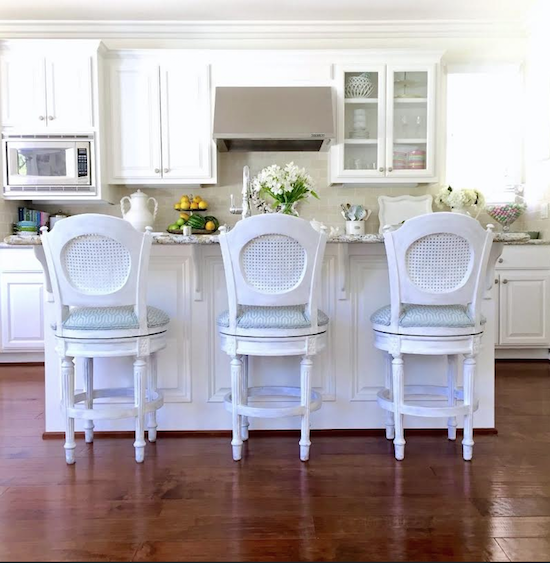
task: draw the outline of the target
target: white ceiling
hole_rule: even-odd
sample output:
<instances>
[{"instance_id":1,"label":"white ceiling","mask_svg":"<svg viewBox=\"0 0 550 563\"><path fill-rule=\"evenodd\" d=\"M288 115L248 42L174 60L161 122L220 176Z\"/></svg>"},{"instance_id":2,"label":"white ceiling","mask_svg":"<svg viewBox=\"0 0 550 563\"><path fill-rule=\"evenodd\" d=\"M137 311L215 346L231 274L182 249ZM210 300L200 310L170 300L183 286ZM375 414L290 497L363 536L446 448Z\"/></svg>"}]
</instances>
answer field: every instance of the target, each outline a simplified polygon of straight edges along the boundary
<instances>
[{"instance_id":1,"label":"white ceiling","mask_svg":"<svg viewBox=\"0 0 550 563\"><path fill-rule=\"evenodd\" d=\"M85 0L0 0L0 20L130 20L229 21L262 20L266 21L329 20L469 20L522 21L529 9L537 0Z\"/></svg>"}]
</instances>

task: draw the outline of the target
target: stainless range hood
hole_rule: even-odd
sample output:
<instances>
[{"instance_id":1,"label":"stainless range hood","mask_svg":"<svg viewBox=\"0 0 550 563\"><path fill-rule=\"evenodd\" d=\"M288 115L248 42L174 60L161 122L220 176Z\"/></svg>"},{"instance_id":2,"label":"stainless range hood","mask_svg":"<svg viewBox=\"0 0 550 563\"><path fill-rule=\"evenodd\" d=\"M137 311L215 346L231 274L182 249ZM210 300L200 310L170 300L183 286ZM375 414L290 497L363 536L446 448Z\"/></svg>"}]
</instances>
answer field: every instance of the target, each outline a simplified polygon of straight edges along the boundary
<instances>
[{"instance_id":1,"label":"stainless range hood","mask_svg":"<svg viewBox=\"0 0 550 563\"><path fill-rule=\"evenodd\" d=\"M220 151L326 151L335 137L332 92L331 87L217 87L216 92L214 127L214 138Z\"/></svg>"}]
</instances>

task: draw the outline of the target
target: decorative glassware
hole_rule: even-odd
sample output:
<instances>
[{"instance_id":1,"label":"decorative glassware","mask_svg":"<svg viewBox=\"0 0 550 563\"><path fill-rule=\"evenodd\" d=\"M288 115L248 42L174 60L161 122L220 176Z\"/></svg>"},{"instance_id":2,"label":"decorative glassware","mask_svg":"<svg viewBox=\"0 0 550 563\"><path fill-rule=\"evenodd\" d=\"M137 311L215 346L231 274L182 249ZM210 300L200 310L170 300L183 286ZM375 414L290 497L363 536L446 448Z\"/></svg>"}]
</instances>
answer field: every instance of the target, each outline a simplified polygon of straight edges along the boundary
<instances>
[{"instance_id":1,"label":"decorative glassware","mask_svg":"<svg viewBox=\"0 0 550 563\"><path fill-rule=\"evenodd\" d=\"M490 217L502 225L504 233L510 231L510 226L524 213L527 207L525 203L505 203L507 204L486 205L486 212Z\"/></svg>"}]
</instances>

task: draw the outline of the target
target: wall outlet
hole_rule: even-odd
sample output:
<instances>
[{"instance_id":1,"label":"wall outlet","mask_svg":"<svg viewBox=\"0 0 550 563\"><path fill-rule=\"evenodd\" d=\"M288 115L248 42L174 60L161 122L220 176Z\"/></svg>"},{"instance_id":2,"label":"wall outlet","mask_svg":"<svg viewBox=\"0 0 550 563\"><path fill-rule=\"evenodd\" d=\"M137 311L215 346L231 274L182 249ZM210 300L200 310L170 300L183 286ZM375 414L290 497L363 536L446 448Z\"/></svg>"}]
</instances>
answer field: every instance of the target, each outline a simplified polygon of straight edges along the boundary
<instances>
[{"instance_id":1,"label":"wall outlet","mask_svg":"<svg viewBox=\"0 0 550 563\"><path fill-rule=\"evenodd\" d=\"M549 215L549 208L548 203L542 203L540 206L540 219L548 219Z\"/></svg>"}]
</instances>

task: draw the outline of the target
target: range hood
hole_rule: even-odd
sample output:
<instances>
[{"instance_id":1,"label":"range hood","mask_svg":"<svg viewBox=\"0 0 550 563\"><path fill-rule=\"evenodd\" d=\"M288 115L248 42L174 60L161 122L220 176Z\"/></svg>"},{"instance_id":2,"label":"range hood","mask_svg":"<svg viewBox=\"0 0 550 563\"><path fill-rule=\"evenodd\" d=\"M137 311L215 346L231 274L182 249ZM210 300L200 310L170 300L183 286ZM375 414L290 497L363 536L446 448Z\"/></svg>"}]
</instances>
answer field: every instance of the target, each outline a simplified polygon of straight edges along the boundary
<instances>
[{"instance_id":1,"label":"range hood","mask_svg":"<svg viewBox=\"0 0 550 563\"><path fill-rule=\"evenodd\" d=\"M328 149L335 136L332 93L331 87L217 87L216 92L214 126L214 138L220 151L323 151Z\"/></svg>"}]
</instances>

